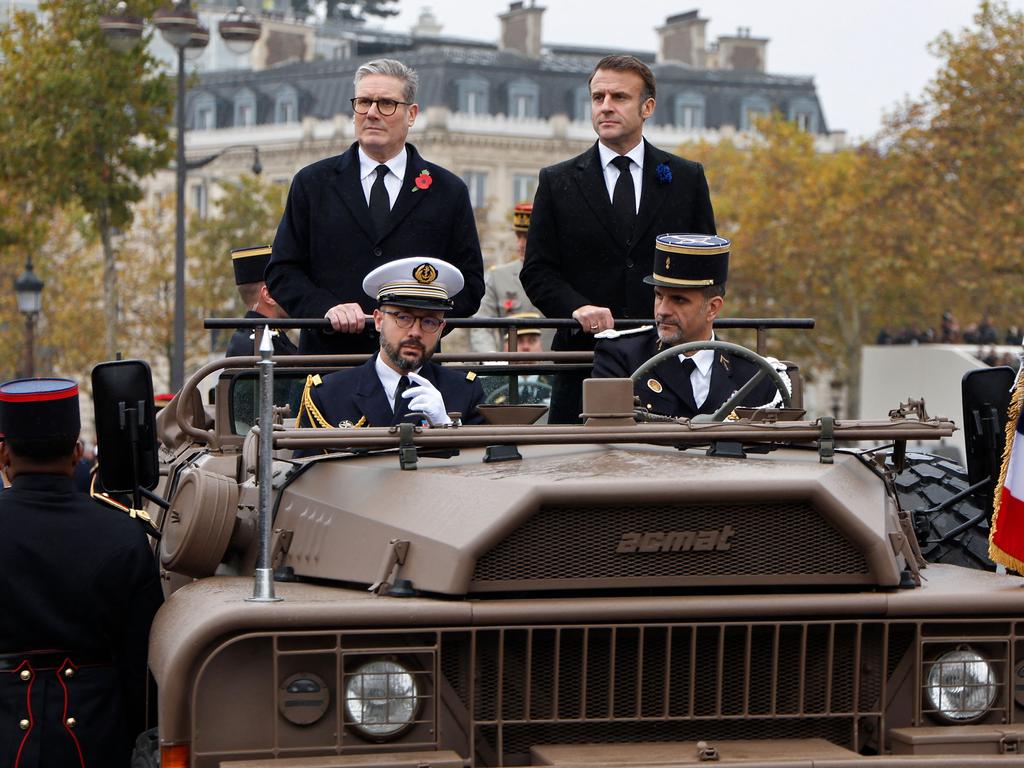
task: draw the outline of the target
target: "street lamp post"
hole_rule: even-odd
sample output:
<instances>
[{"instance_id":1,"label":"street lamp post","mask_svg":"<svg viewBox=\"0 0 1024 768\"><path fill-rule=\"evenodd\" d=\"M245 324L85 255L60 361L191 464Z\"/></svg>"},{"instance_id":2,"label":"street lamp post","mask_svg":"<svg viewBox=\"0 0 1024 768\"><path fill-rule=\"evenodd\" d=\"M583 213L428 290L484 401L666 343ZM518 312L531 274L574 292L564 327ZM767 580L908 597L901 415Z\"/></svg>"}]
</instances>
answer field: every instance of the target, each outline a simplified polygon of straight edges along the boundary
<instances>
[{"instance_id":1,"label":"street lamp post","mask_svg":"<svg viewBox=\"0 0 1024 768\"><path fill-rule=\"evenodd\" d=\"M209 41L209 31L201 25L188 0L179 0L170 7L155 11L152 21L164 38L177 51L176 160L175 280L173 333L174 339L170 380L171 391L177 391L183 386L185 363L185 195L186 177L189 166L185 159L185 104L186 84L185 61L186 51L202 50ZM219 22L219 34L232 52L240 54L247 52L261 35L261 25L242 5ZM124 1L118 3L114 13L101 18L99 24L113 46L123 51L135 44L141 37L143 27L140 19L130 16Z\"/></svg>"},{"instance_id":2,"label":"street lamp post","mask_svg":"<svg viewBox=\"0 0 1024 768\"><path fill-rule=\"evenodd\" d=\"M41 297L44 283L34 272L32 267L31 254L26 259L25 271L13 281L19 311L25 315L26 321L25 344L25 352L23 374L25 378L31 378L35 376L34 361L34 328L36 318L41 310Z\"/></svg>"}]
</instances>

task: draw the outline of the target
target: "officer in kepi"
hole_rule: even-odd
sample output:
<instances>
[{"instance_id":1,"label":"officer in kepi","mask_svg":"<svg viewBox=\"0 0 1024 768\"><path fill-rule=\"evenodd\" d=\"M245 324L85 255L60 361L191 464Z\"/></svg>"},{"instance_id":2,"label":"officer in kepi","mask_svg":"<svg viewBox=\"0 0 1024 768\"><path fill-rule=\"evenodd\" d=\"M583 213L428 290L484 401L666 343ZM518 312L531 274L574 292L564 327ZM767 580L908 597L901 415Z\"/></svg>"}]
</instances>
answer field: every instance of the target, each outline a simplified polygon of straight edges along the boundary
<instances>
[{"instance_id":1,"label":"officer in kepi","mask_svg":"<svg viewBox=\"0 0 1024 768\"><path fill-rule=\"evenodd\" d=\"M714 235L664 234L656 238L653 272L643 280L653 287L655 327L636 333L619 334L617 338L599 339L595 349L593 377L627 378L647 360L663 350L683 343L716 339L712 324L723 308L731 241ZM701 350L662 361L634 384L635 393L650 412L668 416L689 418L699 414L712 414L758 371L758 366L742 358L716 350ZM764 406L775 398L778 391L769 379L765 379L744 398L743 405Z\"/></svg>"},{"instance_id":2,"label":"officer in kepi","mask_svg":"<svg viewBox=\"0 0 1024 768\"><path fill-rule=\"evenodd\" d=\"M289 317L284 309L271 295L264 280L264 273L272 252L271 246L259 246L232 250L231 255L235 281L240 297L247 308L246 319L283 318ZM263 330L246 329L237 329L229 341L226 357L255 355ZM297 354L297 348L283 331L272 330L273 355L277 356Z\"/></svg>"},{"instance_id":3,"label":"officer in kepi","mask_svg":"<svg viewBox=\"0 0 1024 768\"><path fill-rule=\"evenodd\" d=\"M485 395L476 374L451 371L430 361L445 325L445 313L453 307L452 299L463 287L462 273L448 262L436 258L414 257L387 263L371 271L363 280L363 290L379 304L372 314L379 339L379 352L361 366L342 370L323 377L316 375L308 377L299 412L299 425L309 427L352 427L389 426L404 422L444 426L453 423L449 413L459 412L463 423L482 423L477 407Z\"/></svg>"},{"instance_id":4,"label":"officer in kepi","mask_svg":"<svg viewBox=\"0 0 1024 768\"><path fill-rule=\"evenodd\" d=\"M0 568L3 572L0 611L0 765L27 768L129 765L133 742L145 725L148 634L151 622L163 599L157 565L146 535L136 521L73 490L71 474L81 455L78 386L71 380L50 378L16 380L0 384L0 461L13 486L0 494Z\"/></svg>"}]
</instances>

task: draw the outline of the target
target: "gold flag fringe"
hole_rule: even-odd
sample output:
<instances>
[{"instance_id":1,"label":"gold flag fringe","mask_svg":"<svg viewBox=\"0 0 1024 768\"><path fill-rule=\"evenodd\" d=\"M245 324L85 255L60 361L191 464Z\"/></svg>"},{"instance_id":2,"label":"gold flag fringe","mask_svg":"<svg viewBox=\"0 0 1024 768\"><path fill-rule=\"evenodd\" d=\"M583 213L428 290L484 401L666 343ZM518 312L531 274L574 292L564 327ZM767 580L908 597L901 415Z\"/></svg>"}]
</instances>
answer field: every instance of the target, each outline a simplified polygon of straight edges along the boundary
<instances>
[{"instance_id":1,"label":"gold flag fringe","mask_svg":"<svg viewBox=\"0 0 1024 768\"><path fill-rule=\"evenodd\" d=\"M1002 458L1000 473L994 492L992 521L990 529L989 546L989 557L992 561L1000 564L1019 573L1024 573L1024 561L1006 552L995 544L995 536L998 529L1002 492L1008 470L1009 458L1013 447L1018 422L1024 403L1024 376L1018 375L1009 407L1004 450Z\"/></svg>"}]
</instances>

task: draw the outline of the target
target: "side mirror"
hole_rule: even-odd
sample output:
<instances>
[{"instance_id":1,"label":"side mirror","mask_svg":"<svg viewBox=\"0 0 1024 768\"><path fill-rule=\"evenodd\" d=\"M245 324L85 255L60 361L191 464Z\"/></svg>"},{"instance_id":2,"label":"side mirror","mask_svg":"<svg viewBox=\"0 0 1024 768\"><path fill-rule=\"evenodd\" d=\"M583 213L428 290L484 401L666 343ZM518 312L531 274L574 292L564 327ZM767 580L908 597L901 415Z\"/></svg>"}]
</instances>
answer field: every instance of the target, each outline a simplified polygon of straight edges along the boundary
<instances>
[{"instance_id":1,"label":"side mirror","mask_svg":"<svg viewBox=\"0 0 1024 768\"><path fill-rule=\"evenodd\" d=\"M154 397L151 373L148 364L139 360L103 362L93 368L92 382L97 442L99 449L99 473L104 489L110 492L133 492L138 488L153 489L159 481L159 472L156 439Z\"/></svg>"},{"instance_id":2,"label":"side mirror","mask_svg":"<svg viewBox=\"0 0 1024 768\"><path fill-rule=\"evenodd\" d=\"M973 486L989 478L989 483L977 493L987 495L990 499L1000 472L1005 442L1005 432L1015 373L1008 365L969 371L962 378L963 422L969 483Z\"/></svg>"}]
</instances>

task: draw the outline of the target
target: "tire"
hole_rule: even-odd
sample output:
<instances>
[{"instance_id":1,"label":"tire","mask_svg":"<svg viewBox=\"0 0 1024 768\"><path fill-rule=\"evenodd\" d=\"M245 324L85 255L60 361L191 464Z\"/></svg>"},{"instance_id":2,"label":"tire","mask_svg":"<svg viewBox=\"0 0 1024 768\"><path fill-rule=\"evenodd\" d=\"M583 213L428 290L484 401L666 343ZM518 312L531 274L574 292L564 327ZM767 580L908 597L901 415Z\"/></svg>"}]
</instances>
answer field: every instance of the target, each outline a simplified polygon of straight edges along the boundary
<instances>
[{"instance_id":1,"label":"tire","mask_svg":"<svg viewBox=\"0 0 1024 768\"><path fill-rule=\"evenodd\" d=\"M131 768L159 768L160 764L158 728L152 728L138 735L133 751L131 762Z\"/></svg>"},{"instance_id":2,"label":"tire","mask_svg":"<svg viewBox=\"0 0 1024 768\"><path fill-rule=\"evenodd\" d=\"M988 558L988 552L991 506L984 499L972 494L949 507L932 513L927 512L970 486L967 471L962 465L939 455L907 452L906 469L895 476L895 487L901 507L911 515L923 556L927 562L948 564L983 570L995 570L995 564ZM943 536L974 519L974 524L942 541ZM891 466L891 459L887 459L887 466Z\"/></svg>"}]
</instances>

